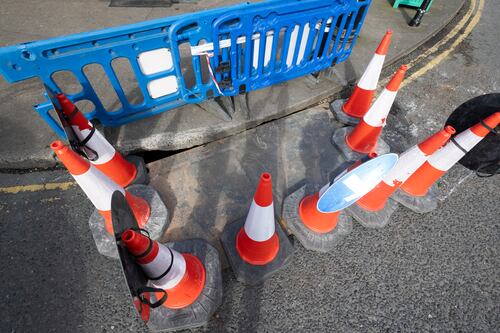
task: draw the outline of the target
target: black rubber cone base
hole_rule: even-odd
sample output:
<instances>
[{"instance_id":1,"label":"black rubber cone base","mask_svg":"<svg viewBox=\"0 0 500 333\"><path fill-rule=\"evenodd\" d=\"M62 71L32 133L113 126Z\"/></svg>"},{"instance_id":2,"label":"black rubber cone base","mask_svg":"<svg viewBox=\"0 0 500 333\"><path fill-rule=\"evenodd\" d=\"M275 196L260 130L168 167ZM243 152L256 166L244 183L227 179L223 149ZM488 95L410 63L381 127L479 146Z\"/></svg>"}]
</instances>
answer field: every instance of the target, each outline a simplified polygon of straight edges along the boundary
<instances>
[{"instance_id":1,"label":"black rubber cone base","mask_svg":"<svg viewBox=\"0 0 500 333\"><path fill-rule=\"evenodd\" d=\"M462 104L451 114L445 124L455 127L457 134L473 126L494 113L500 110L500 93L493 93L475 97ZM479 175L490 175L499 173L500 169L500 133L500 126L497 126L496 133L490 133L466 154L459 162L461 164L470 170L477 171Z\"/></svg>"},{"instance_id":2,"label":"black rubber cone base","mask_svg":"<svg viewBox=\"0 0 500 333\"><path fill-rule=\"evenodd\" d=\"M355 203L344 210L351 216L362 225L367 228L383 228L390 222L392 214L396 211L398 207L398 203L390 198L389 198L386 203L383 209L378 211L369 211L362 208Z\"/></svg>"},{"instance_id":3,"label":"black rubber cone base","mask_svg":"<svg viewBox=\"0 0 500 333\"><path fill-rule=\"evenodd\" d=\"M129 186L135 184L143 184L145 185L149 183L149 173L143 158L139 156L133 155L129 155L125 157L125 159L135 165L137 172L136 176Z\"/></svg>"},{"instance_id":4,"label":"black rubber cone base","mask_svg":"<svg viewBox=\"0 0 500 333\"><path fill-rule=\"evenodd\" d=\"M150 186L144 185L132 185L126 188L132 194L147 200L151 210L150 216L145 228L149 233L152 239L157 240L162 236L168 224L168 212L167 208L161 199L157 191ZM114 237L105 230L105 222L103 218L95 208L89 219L89 226L91 230L98 252L103 255L111 258L118 259L118 254L116 249Z\"/></svg>"},{"instance_id":5,"label":"black rubber cone base","mask_svg":"<svg viewBox=\"0 0 500 333\"><path fill-rule=\"evenodd\" d=\"M360 120L360 118L353 117L348 115L342 110L342 106L344 105L347 100L345 99L338 99L330 103L330 109L337 121L341 123L346 125L353 126L358 124Z\"/></svg>"},{"instance_id":6,"label":"black rubber cone base","mask_svg":"<svg viewBox=\"0 0 500 333\"><path fill-rule=\"evenodd\" d=\"M276 272L286 266L291 260L294 250L287 236L278 223L275 224L275 229L279 239L279 251L273 261L265 265L252 265L241 259L236 249L236 236L245 223L245 217L235 222L226 225L221 236L221 242L229 261L231 267L235 274L238 281L250 285L257 285L262 283L269 278Z\"/></svg>"},{"instance_id":7,"label":"black rubber cone base","mask_svg":"<svg viewBox=\"0 0 500 333\"><path fill-rule=\"evenodd\" d=\"M358 160L366 155L366 153L359 153L352 150L347 144L345 138L354 128L350 126L342 127L343 128L336 129L332 136L332 143L342 154L346 159L354 161ZM376 154L381 155L386 154L390 152L390 147L383 139L379 138L376 149Z\"/></svg>"},{"instance_id":8,"label":"black rubber cone base","mask_svg":"<svg viewBox=\"0 0 500 333\"><path fill-rule=\"evenodd\" d=\"M339 219L336 227L331 231L327 233L318 233L311 230L303 224L298 213L299 202L307 195L313 193L309 193L306 189L306 185L305 185L285 198L283 205L283 217L288 228L306 249L324 253L332 251L352 230L352 219L343 212L339 215Z\"/></svg>"},{"instance_id":9,"label":"black rubber cone base","mask_svg":"<svg viewBox=\"0 0 500 333\"><path fill-rule=\"evenodd\" d=\"M169 331L199 327L206 324L211 318L217 309L222 303L222 295L223 297L222 285L221 266L218 251L207 242L201 239L194 239L165 244L180 253L189 253L195 255L202 263L206 272L206 276L205 285L201 293L193 304L183 309L171 309L161 306L151 309L150 318L147 323L150 329L154 331ZM153 302L157 301L153 293L151 297Z\"/></svg>"},{"instance_id":10,"label":"black rubber cone base","mask_svg":"<svg viewBox=\"0 0 500 333\"><path fill-rule=\"evenodd\" d=\"M393 199L409 209L417 213L427 213L437 209L438 204L437 193L438 190L436 185L434 183L425 196L413 196L409 194L401 189L398 189L392 196Z\"/></svg>"},{"instance_id":11,"label":"black rubber cone base","mask_svg":"<svg viewBox=\"0 0 500 333\"><path fill-rule=\"evenodd\" d=\"M126 283L129 289L131 298L141 318L152 331L168 331L193 328L204 325L210 320L216 310L222 304L222 285L221 266L218 251L204 240L196 239L182 241L165 244L180 253L188 253L198 257L205 269L205 284L200 294L192 304L182 309L171 309L164 307L160 302L156 308L152 305L157 302L155 291L159 290L146 290L147 287L153 287L148 280L134 258L119 241L115 243ZM115 238L119 240L123 232L130 228L138 230L137 223L129 206L124 196L118 191L113 194L112 203L112 216ZM138 301L141 297L147 299L149 304Z\"/></svg>"}]
</instances>

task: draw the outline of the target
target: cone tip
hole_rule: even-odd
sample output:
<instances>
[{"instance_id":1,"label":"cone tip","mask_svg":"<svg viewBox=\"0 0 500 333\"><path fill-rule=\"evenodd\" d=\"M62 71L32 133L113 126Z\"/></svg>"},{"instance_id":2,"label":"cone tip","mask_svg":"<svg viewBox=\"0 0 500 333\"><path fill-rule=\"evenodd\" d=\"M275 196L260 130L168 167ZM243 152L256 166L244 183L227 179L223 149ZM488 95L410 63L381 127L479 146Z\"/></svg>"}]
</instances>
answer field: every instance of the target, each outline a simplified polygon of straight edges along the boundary
<instances>
[{"instance_id":1,"label":"cone tip","mask_svg":"<svg viewBox=\"0 0 500 333\"><path fill-rule=\"evenodd\" d=\"M265 172L261 174L260 180L266 182L268 182L272 180L270 173L266 172Z\"/></svg>"},{"instance_id":2,"label":"cone tip","mask_svg":"<svg viewBox=\"0 0 500 333\"><path fill-rule=\"evenodd\" d=\"M138 232L130 228L125 230L120 237L121 240L125 246L129 251L133 255L138 255L144 253L148 247L148 243L150 243L150 239Z\"/></svg>"},{"instance_id":3,"label":"cone tip","mask_svg":"<svg viewBox=\"0 0 500 333\"><path fill-rule=\"evenodd\" d=\"M391 40L392 34L392 30L390 29L388 29L385 34L377 48L375 53L379 55L381 55L385 56L387 53Z\"/></svg>"},{"instance_id":4,"label":"cone tip","mask_svg":"<svg viewBox=\"0 0 500 333\"><path fill-rule=\"evenodd\" d=\"M60 102L67 99L66 95L65 95L62 93L58 93L58 95L57 93L55 97L60 101Z\"/></svg>"},{"instance_id":5,"label":"cone tip","mask_svg":"<svg viewBox=\"0 0 500 333\"><path fill-rule=\"evenodd\" d=\"M56 152L61 150L65 148L66 147L62 141L58 140L54 141L53 141L50 146L52 150Z\"/></svg>"},{"instance_id":6,"label":"cone tip","mask_svg":"<svg viewBox=\"0 0 500 333\"><path fill-rule=\"evenodd\" d=\"M73 176L82 174L88 171L90 167L90 162L89 162L75 152L61 141L58 140L51 143L50 147L55 153L58 158L66 168Z\"/></svg>"},{"instance_id":7,"label":"cone tip","mask_svg":"<svg viewBox=\"0 0 500 333\"><path fill-rule=\"evenodd\" d=\"M132 243L134 240L136 232L135 231L131 229L128 229L122 233L121 238L125 245Z\"/></svg>"},{"instance_id":8,"label":"cone tip","mask_svg":"<svg viewBox=\"0 0 500 333\"><path fill-rule=\"evenodd\" d=\"M254 200L259 206L263 207L271 205L273 201L272 186L272 182L271 175L266 172L261 174L258 186L254 195Z\"/></svg>"},{"instance_id":9,"label":"cone tip","mask_svg":"<svg viewBox=\"0 0 500 333\"><path fill-rule=\"evenodd\" d=\"M403 64L393 76L389 82L386 87L387 90L392 91L396 91L398 90L403 79L405 73L408 68L408 66Z\"/></svg>"},{"instance_id":10,"label":"cone tip","mask_svg":"<svg viewBox=\"0 0 500 333\"><path fill-rule=\"evenodd\" d=\"M455 128L453 126L449 125L447 125L446 127L445 125L444 131L449 134L452 135L454 135L456 132Z\"/></svg>"},{"instance_id":11,"label":"cone tip","mask_svg":"<svg viewBox=\"0 0 500 333\"><path fill-rule=\"evenodd\" d=\"M61 93L60 93L56 95L56 97L59 102L61 106L64 111L69 112L73 111L73 110L75 106L72 102L65 94Z\"/></svg>"}]
</instances>

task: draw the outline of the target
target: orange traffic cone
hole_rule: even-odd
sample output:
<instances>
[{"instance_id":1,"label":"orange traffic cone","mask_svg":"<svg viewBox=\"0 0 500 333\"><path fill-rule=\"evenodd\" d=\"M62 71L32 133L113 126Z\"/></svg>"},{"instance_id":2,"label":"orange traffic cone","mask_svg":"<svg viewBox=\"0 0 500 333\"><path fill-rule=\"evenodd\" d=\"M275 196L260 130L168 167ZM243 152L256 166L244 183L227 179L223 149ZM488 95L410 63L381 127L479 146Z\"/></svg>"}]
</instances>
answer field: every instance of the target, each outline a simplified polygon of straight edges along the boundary
<instances>
[{"instance_id":1,"label":"orange traffic cone","mask_svg":"<svg viewBox=\"0 0 500 333\"><path fill-rule=\"evenodd\" d=\"M361 118L365 115L369 108L376 90L381 71L384 63L386 54L391 41L392 34L392 30L387 30L375 53L358 83L349 99L347 101L342 107L344 113L352 117Z\"/></svg>"},{"instance_id":2,"label":"orange traffic cone","mask_svg":"<svg viewBox=\"0 0 500 333\"><path fill-rule=\"evenodd\" d=\"M341 211L336 212L326 213L321 212L317 209L317 205L321 192L317 192L314 194L310 195L303 198L300 203L298 208L300 217L305 226L306 226L311 230L317 233L327 233L333 230L337 225L339 217Z\"/></svg>"},{"instance_id":3,"label":"orange traffic cone","mask_svg":"<svg viewBox=\"0 0 500 333\"><path fill-rule=\"evenodd\" d=\"M220 239L232 269L239 281L251 285L256 285L262 283L283 267L289 263L293 254L293 247L280 225L275 221L273 199L271 174L267 173L262 173L247 216L225 226Z\"/></svg>"},{"instance_id":4,"label":"orange traffic cone","mask_svg":"<svg viewBox=\"0 0 500 333\"><path fill-rule=\"evenodd\" d=\"M410 177L401 185L401 189L407 193L414 196L425 196L432 185L468 152L484 138L491 131L500 123L500 112L496 112L475 125L453 137L446 145L437 151Z\"/></svg>"},{"instance_id":5,"label":"orange traffic cone","mask_svg":"<svg viewBox=\"0 0 500 333\"><path fill-rule=\"evenodd\" d=\"M168 296L163 306L172 309L182 309L194 303L202 291L205 285L206 275L205 268L199 258L194 255L187 253L180 253L164 245L159 243L140 233L131 229L127 229L121 236L121 240L130 253L134 256L148 278L154 286L165 290ZM157 299L161 299L163 295L161 292L155 294Z\"/></svg>"},{"instance_id":6,"label":"orange traffic cone","mask_svg":"<svg viewBox=\"0 0 500 333\"><path fill-rule=\"evenodd\" d=\"M320 234L327 233L333 230L338 224L341 211L326 213L319 211L317 207L317 204L321 196L330 186L334 182L348 172L354 169L363 163L365 160L377 157L378 156L375 152L371 152L366 159L359 159L334 178L334 181L328 183L320 189L320 191L305 197L300 201L298 210L301 221L306 227L315 232Z\"/></svg>"},{"instance_id":7,"label":"orange traffic cone","mask_svg":"<svg viewBox=\"0 0 500 333\"><path fill-rule=\"evenodd\" d=\"M279 241L278 236L275 231L275 224L271 176L268 172L262 174L243 228L240 229L236 239L236 249L241 258L245 261L253 265L264 265L272 261L276 256L279 250Z\"/></svg>"},{"instance_id":8,"label":"orange traffic cone","mask_svg":"<svg viewBox=\"0 0 500 333\"><path fill-rule=\"evenodd\" d=\"M85 146L96 152L96 158L90 162L98 169L109 177L119 185L123 187L130 185L137 175L137 170L136 166L128 161L118 152L114 148L104 137L99 131L94 130L93 126L70 100L63 94L57 94L56 96L63 111L69 121L79 140L86 141Z\"/></svg>"},{"instance_id":9,"label":"orange traffic cone","mask_svg":"<svg viewBox=\"0 0 500 333\"><path fill-rule=\"evenodd\" d=\"M352 132L345 137L345 141L348 147L354 151L360 153L368 153L376 150L379 137L386 122L386 119L394 101L398 90L407 69L407 65L402 65L389 82L384 90L359 123L352 131Z\"/></svg>"},{"instance_id":10,"label":"orange traffic cone","mask_svg":"<svg viewBox=\"0 0 500 333\"><path fill-rule=\"evenodd\" d=\"M373 190L358 200L356 204L362 208L369 211L378 211L383 209L387 201L397 188L411 176L428 158L431 155L445 144L455 132L454 128L447 125L444 129L436 133L420 143L412 147L401 154L396 165Z\"/></svg>"},{"instance_id":11,"label":"orange traffic cone","mask_svg":"<svg viewBox=\"0 0 500 333\"><path fill-rule=\"evenodd\" d=\"M141 228L145 226L150 216L150 205L143 199L135 196L126 191L112 180L95 168L86 160L63 144L61 141L55 141L51 144L51 148L70 173L105 220L105 228L108 233L113 235L113 230L111 216L111 200L113 192L118 191L124 194L133 212L138 224Z\"/></svg>"}]
</instances>

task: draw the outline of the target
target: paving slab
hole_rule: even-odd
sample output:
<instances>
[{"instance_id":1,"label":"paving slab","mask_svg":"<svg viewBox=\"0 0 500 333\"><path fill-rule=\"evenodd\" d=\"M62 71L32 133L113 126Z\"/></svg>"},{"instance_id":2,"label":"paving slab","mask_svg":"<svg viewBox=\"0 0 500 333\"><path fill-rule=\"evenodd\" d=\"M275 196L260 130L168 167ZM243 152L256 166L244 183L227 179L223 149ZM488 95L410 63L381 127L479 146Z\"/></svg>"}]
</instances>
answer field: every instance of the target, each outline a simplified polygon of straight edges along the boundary
<instances>
[{"instance_id":1,"label":"paving slab","mask_svg":"<svg viewBox=\"0 0 500 333\"><path fill-rule=\"evenodd\" d=\"M262 123L300 110L342 90L346 84L358 78L385 30L391 27L395 32L387 60L388 64L406 54L431 37L453 18L465 1L461 0L437 2L426 16L421 26L415 30L405 25L415 11L407 8L392 9L390 3L384 0L374 0L357 43L351 57L332 71L316 80L309 76L275 86L249 93L246 100L240 97L231 99L234 108L229 118L216 112L207 112L213 101L202 104L186 106L117 128L107 128L104 134L124 152L144 150L174 150L188 148L234 134ZM34 4L27 0L15 1L9 0L2 3L0 14L4 19L0 24L0 45L4 45L114 26L214 7L232 4L239 1L201 1L197 4L176 4L169 8L130 8L108 7L109 2L94 0L84 2L76 1L50 0ZM47 125L32 111L32 106L42 100L42 86L36 79L9 86L4 80L0 78L0 117L3 122L0 138L5 144L0 149L0 168L26 168L54 166L56 162L51 156L49 145L56 137ZM102 95L106 105L117 105L111 93ZM71 79L62 77L61 81L68 85L68 89L75 89ZM95 85L105 87L104 80L97 73ZM222 103L226 109L232 106L227 103Z\"/></svg>"},{"instance_id":2,"label":"paving slab","mask_svg":"<svg viewBox=\"0 0 500 333\"><path fill-rule=\"evenodd\" d=\"M330 143L330 136L335 126L333 117L326 104L260 126L237 135L180 153L149 164L152 186L158 190L171 213L171 222L164 239L175 240L194 238L204 238L220 249L219 236L226 224L244 217L248 212L259 176L263 172L268 172L272 175L275 211L281 212L283 199L307 182L320 185L327 182L329 172L344 161L342 157Z\"/></svg>"}]
</instances>

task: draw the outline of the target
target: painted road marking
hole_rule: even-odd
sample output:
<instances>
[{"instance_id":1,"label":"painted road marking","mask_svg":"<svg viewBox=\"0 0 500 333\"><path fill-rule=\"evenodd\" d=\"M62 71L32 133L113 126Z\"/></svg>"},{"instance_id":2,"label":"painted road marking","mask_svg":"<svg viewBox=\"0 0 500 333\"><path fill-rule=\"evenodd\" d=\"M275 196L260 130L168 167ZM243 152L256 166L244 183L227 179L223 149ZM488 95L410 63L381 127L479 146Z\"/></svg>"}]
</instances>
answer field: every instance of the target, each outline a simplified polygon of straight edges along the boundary
<instances>
[{"instance_id":1,"label":"painted road marking","mask_svg":"<svg viewBox=\"0 0 500 333\"><path fill-rule=\"evenodd\" d=\"M423 53L418 56L407 64L409 70L417 65L430 56L435 53L443 46L459 34L462 29L464 29L463 33L446 49L441 53L437 55L421 68L404 79L400 86L400 89L414 81L442 62L445 58L449 56L464 39L468 37L479 21L484 7L484 0L472 0L469 8L464 16L460 21L445 37ZM386 86L391 77L388 77L381 82L381 86ZM477 7L476 13L473 17L473 14Z\"/></svg>"},{"instance_id":2,"label":"painted road marking","mask_svg":"<svg viewBox=\"0 0 500 333\"><path fill-rule=\"evenodd\" d=\"M77 184L73 181L68 182L53 183L37 184L23 185L7 187L0 187L0 193L15 194L22 192L34 192L52 190L60 190L65 191L71 188Z\"/></svg>"},{"instance_id":3,"label":"painted road marking","mask_svg":"<svg viewBox=\"0 0 500 333\"><path fill-rule=\"evenodd\" d=\"M468 37L479 21L483 11L484 7L484 0L479 0L479 6L475 15L470 22L461 35L453 42L449 48L445 50L427 63L427 64L412 74L401 83L400 89L405 86L409 84L435 67L439 64L453 52L460 43L461 43ZM471 8L475 8L478 1L474 0L472 2ZM454 33L457 34L461 27Z\"/></svg>"}]
</instances>

